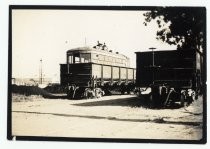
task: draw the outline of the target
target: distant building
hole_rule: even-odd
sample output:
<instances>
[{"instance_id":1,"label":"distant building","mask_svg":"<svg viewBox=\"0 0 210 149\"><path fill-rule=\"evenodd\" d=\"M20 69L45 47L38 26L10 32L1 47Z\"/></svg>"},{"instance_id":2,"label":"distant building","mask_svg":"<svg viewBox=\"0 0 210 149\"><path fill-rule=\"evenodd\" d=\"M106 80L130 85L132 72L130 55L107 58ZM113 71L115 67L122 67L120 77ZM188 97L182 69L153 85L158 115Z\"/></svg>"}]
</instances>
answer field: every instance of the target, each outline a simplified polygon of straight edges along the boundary
<instances>
[{"instance_id":1,"label":"distant building","mask_svg":"<svg viewBox=\"0 0 210 149\"><path fill-rule=\"evenodd\" d=\"M12 78L12 84L19 85L34 86L38 86L40 82L40 78ZM50 78L42 78L42 84L46 84L47 85L51 83L52 83L52 79Z\"/></svg>"}]
</instances>

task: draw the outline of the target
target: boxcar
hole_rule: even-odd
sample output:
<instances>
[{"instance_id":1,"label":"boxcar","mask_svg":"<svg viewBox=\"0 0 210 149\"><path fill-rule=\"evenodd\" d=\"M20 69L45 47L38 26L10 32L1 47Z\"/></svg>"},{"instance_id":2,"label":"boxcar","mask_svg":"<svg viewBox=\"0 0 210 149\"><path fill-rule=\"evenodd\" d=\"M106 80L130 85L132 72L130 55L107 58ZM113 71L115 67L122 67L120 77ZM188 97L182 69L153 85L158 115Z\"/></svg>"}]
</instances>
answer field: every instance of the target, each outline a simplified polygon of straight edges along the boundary
<instances>
[{"instance_id":1,"label":"boxcar","mask_svg":"<svg viewBox=\"0 0 210 149\"><path fill-rule=\"evenodd\" d=\"M66 86L72 86L85 90L91 90L95 88L102 88L108 85L109 87L117 84L119 86L123 84L126 86L127 85L135 82L135 78L136 70L129 67L130 63L129 58L122 54L112 52L104 49L99 48L81 47L73 49L67 51L66 56L67 61L66 64L60 64L60 79L61 85ZM81 95L84 93L81 91Z\"/></svg>"},{"instance_id":2,"label":"boxcar","mask_svg":"<svg viewBox=\"0 0 210 149\"><path fill-rule=\"evenodd\" d=\"M182 106L184 103L184 101L188 100L192 101L201 90L203 85L203 59L202 52L195 50L174 50L170 51L154 51L140 52L136 52L136 63L137 67L136 72L136 86L140 88L140 91L143 91L143 88L151 88L151 96L150 98L154 105L165 105L169 103L173 98L180 99Z\"/></svg>"}]
</instances>

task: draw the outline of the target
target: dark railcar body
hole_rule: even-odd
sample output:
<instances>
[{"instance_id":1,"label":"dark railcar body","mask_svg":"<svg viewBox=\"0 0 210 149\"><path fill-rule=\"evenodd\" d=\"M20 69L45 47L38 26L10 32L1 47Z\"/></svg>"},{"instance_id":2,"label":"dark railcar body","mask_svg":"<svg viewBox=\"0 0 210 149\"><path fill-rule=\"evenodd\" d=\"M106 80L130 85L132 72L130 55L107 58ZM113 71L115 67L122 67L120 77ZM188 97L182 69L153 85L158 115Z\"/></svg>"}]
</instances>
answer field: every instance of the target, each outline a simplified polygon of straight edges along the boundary
<instances>
[{"instance_id":1,"label":"dark railcar body","mask_svg":"<svg viewBox=\"0 0 210 149\"><path fill-rule=\"evenodd\" d=\"M61 85L67 86L68 85L74 85L82 87L92 87L94 84L98 86L102 86L106 83L108 82L112 84L115 83L120 83L124 82L127 83L131 82L134 83L135 79L135 73L136 73L134 68L130 68L117 66L107 65L92 63L79 63L77 64L60 64L60 71Z\"/></svg>"},{"instance_id":2,"label":"dark railcar body","mask_svg":"<svg viewBox=\"0 0 210 149\"><path fill-rule=\"evenodd\" d=\"M61 85L67 86L65 85L70 85L74 84L78 86L88 86L88 83L91 78L92 69L92 65L89 63L83 63L78 64L69 64L69 66L66 65L68 64L60 64L60 72Z\"/></svg>"},{"instance_id":3,"label":"dark railcar body","mask_svg":"<svg viewBox=\"0 0 210 149\"><path fill-rule=\"evenodd\" d=\"M178 88L191 88L195 90L198 88L200 88L203 82L201 80L203 70L202 69L203 60L201 52L194 50L174 50L172 51L157 51L151 52L153 51L145 52L136 52L136 58L137 56L136 63L137 67L136 74L136 85L139 87L147 87L153 84L159 85L163 84L167 84L171 87ZM154 63L153 61L154 58Z\"/></svg>"},{"instance_id":4,"label":"dark railcar body","mask_svg":"<svg viewBox=\"0 0 210 149\"><path fill-rule=\"evenodd\" d=\"M73 49L69 50L68 50L66 54L67 58L67 63L65 64L60 64L60 77L61 85L65 86L69 86L74 85L80 87L98 87L103 86L106 84L112 85L115 84L119 84L123 83L127 84L131 82L134 83L135 79L136 70L134 68L130 68L129 65L130 63L129 58L122 54L117 53L99 48L81 47Z\"/></svg>"}]
</instances>

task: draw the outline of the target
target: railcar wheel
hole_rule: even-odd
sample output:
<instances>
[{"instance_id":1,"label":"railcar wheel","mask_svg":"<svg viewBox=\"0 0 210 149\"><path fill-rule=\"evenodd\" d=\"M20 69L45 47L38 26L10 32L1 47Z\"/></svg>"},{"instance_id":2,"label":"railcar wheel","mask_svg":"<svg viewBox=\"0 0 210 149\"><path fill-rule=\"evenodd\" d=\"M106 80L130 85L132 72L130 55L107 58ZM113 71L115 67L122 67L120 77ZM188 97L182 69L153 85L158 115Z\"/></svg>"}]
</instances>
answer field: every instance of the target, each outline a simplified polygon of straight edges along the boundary
<instances>
[{"instance_id":1,"label":"railcar wheel","mask_svg":"<svg viewBox=\"0 0 210 149\"><path fill-rule=\"evenodd\" d=\"M180 98L180 103L181 107L184 107L185 105L186 97L185 92L182 92Z\"/></svg>"},{"instance_id":2,"label":"railcar wheel","mask_svg":"<svg viewBox=\"0 0 210 149\"><path fill-rule=\"evenodd\" d=\"M160 103L160 99L159 86L152 86L151 89L150 101L152 106L152 108L159 108L161 104Z\"/></svg>"},{"instance_id":3,"label":"railcar wheel","mask_svg":"<svg viewBox=\"0 0 210 149\"><path fill-rule=\"evenodd\" d=\"M148 103L149 108L154 108L154 101L152 93L150 93L149 96L149 105Z\"/></svg>"},{"instance_id":4,"label":"railcar wheel","mask_svg":"<svg viewBox=\"0 0 210 149\"><path fill-rule=\"evenodd\" d=\"M161 89L160 100L160 105L163 106L164 104L165 99L166 101L167 95L167 89L164 85Z\"/></svg>"},{"instance_id":5,"label":"railcar wheel","mask_svg":"<svg viewBox=\"0 0 210 149\"><path fill-rule=\"evenodd\" d=\"M190 88L187 92L187 100L186 98L187 106L189 106L195 99L195 91L191 89Z\"/></svg>"},{"instance_id":6,"label":"railcar wheel","mask_svg":"<svg viewBox=\"0 0 210 149\"><path fill-rule=\"evenodd\" d=\"M164 105L165 107L171 104L172 93L174 92L174 89L171 88L168 94L164 103Z\"/></svg>"},{"instance_id":7,"label":"railcar wheel","mask_svg":"<svg viewBox=\"0 0 210 149\"><path fill-rule=\"evenodd\" d=\"M101 88L97 88L93 90L95 91L95 97L98 98L102 97L105 93L104 92Z\"/></svg>"},{"instance_id":8,"label":"railcar wheel","mask_svg":"<svg viewBox=\"0 0 210 149\"><path fill-rule=\"evenodd\" d=\"M89 99L93 98L94 96L94 91L89 88L86 88L84 92L84 98Z\"/></svg>"}]
</instances>

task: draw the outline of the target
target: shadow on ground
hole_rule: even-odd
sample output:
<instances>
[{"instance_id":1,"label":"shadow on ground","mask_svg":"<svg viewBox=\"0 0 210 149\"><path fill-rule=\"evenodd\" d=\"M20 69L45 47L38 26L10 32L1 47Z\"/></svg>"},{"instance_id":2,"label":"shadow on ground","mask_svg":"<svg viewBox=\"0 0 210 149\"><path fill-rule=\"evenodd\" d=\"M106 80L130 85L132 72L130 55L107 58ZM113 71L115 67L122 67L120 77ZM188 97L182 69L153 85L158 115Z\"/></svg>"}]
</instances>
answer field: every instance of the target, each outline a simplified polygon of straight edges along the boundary
<instances>
[{"instance_id":1,"label":"shadow on ground","mask_svg":"<svg viewBox=\"0 0 210 149\"><path fill-rule=\"evenodd\" d=\"M163 124L172 124L181 125L185 125L200 126L201 124L201 122L194 122L178 121L168 121L163 119L165 118L149 119L126 119L114 117L107 116L109 117L99 116L83 115L77 115L67 114L51 113L38 112L26 111L13 111L11 112L19 113L36 114L44 115L42 114L49 115L57 116L68 117L77 117L81 118L96 119L104 119L114 121L120 121L137 122L149 122Z\"/></svg>"},{"instance_id":2,"label":"shadow on ground","mask_svg":"<svg viewBox=\"0 0 210 149\"><path fill-rule=\"evenodd\" d=\"M114 92L109 96L113 96L113 99L105 100L100 100L100 98L96 101L90 101L91 99L86 100L84 99L73 99L76 100L84 100L84 103L75 104L73 105L80 106L121 106L136 107L153 108L153 110L155 106L156 109L165 108L175 109L180 108L180 105L178 104L172 104L166 107L153 105L152 104L148 97L148 95L146 95L139 97L120 97L119 93L115 92ZM40 95L44 97L44 98L53 99L68 99L67 95L63 94L64 95L54 94L53 94L47 91L36 86L21 86L13 85L12 88L12 92L14 93L21 94L26 96L35 95ZM117 95L118 96L114 96L113 94Z\"/></svg>"},{"instance_id":3,"label":"shadow on ground","mask_svg":"<svg viewBox=\"0 0 210 149\"><path fill-rule=\"evenodd\" d=\"M45 96L43 95L44 98L51 99L70 99L66 96L68 95L52 95L54 94Z\"/></svg>"},{"instance_id":4,"label":"shadow on ground","mask_svg":"<svg viewBox=\"0 0 210 149\"><path fill-rule=\"evenodd\" d=\"M145 95L144 97L127 97L123 98L115 97L114 99L106 100L102 100L98 99L97 101L87 102L75 104L72 105L79 106L121 106L136 107L151 108L151 102L148 98L147 96L149 95ZM170 108L171 109L175 109L180 108L180 104L177 104L175 103L166 107L160 106L162 107L155 107L157 108L152 107L155 109L165 108L166 109Z\"/></svg>"}]
</instances>

